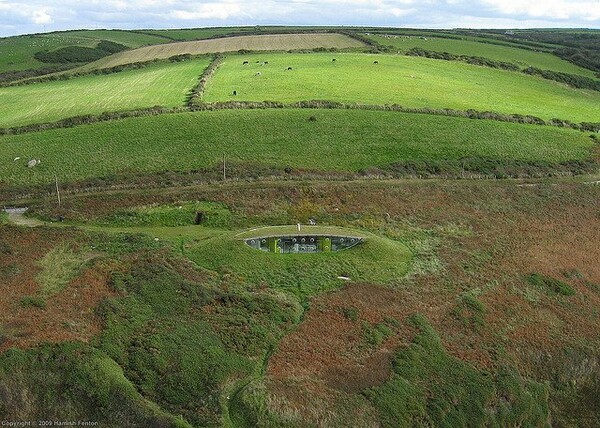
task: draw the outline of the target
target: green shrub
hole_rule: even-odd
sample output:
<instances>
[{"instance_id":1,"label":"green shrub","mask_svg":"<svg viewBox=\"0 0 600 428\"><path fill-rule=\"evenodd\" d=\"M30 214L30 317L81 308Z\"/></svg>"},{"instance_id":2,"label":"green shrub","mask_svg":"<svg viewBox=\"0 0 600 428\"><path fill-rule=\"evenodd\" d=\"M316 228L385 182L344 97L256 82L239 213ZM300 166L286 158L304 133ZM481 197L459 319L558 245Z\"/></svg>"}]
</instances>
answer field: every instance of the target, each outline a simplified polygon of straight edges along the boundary
<instances>
[{"instance_id":1,"label":"green shrub","mask_svg":"<svg viewBox=\"0 0 600 428\"><path fill-rule=\"evenodd\" d=\"M469 364L449 355L444 348L436 332L422 316L416 315L410 318L418 331L411 345L397 352L393 362L393 377L386 384L366 390L365 394L379 411L383 427L402 427L425 426L448 427L504 426L545 426L548 419L548 389L545 385L522 379L514 369L501 368L496 375L481 371Z\"/></svg>"},{"instance_id":2,"label":"green shrub","mask_svg":"<svg viewBox=\"0 0 600 428\"><path fill-rule=\"evenodd\" d=\"M46 309L46 302L42 297L32 296L26 296L22 298L21 298L20 302L21 306L26 307L34 307L42 309Z\"/></svg>"},{"instance_id":3,"label":"green shrub","mask_svg":"<svg viewBox=\"0 0 600 428\"><path fill-rule=\"evenodd\" d=\"M352 307L342 307L344 308L340 308L340 311L344 317L352 321L357 321L358 319L358 311L356 308Z\"/></svg>"},{"instance_id":4,"label":"green shrub","mask_svg":"<svg viewBox=\"0 0 600 428\"><path fill-rule=\"evenodd\" d=\"M45 63L81 63L94 61L114 53L129 49L125 46L114 42L103 40L98 43L96 48L77 46L70 46L51 51L41 51L34 54L34 58Z\"/></svg>"},{"instance_id":5,"label":"green shrub","mask_svg":"<svg viewBox=\"0 0 600 428\"><path fill-rule=\"evenodd\" d=\"M457 304L452 313L454 317L462 321L466 324L477 328L483 326L485 322L484 318L486 309L484 304L473 295L470 293L462 293L458 298Z\"/></svg>"},{"instance_id":6,"label":"green shrub","mask_svg":"<svg viewBox=\"0 0 600 428\"><path fill-rule=\"evenodd\" d=\"M575 290L569 285L559 280L536 273L532 273L526 277L527 282L531 284L552 292L558 294L565 296L571 296L575 294Z\"/></svg>"},{"instance_id":7,"label":"green shrub","mask_svg":"<svg viewBox=\"0 0 600 428\"><path fill-rule=\"evenodd\" d=\"M72 46L54 50L56 51L41 51L34 54L34 58L45 63L81 63L94 61L108 55L103 51L93 48L77 46Z\"/></svg>"},{"instance_id":8,"label":"green shrub","mask_svg":"<svg viewBox=\"0 0 600 428\"><path fill-rule=\"evenodd\" d=\"M391 336L393 332L391 328L384 323L380 323L373 325L367 321L363 321L362 326L362 330L364 339L367 344L371 347L377 347L383 343L387 338Z\"/></svg>"}]
</instances>

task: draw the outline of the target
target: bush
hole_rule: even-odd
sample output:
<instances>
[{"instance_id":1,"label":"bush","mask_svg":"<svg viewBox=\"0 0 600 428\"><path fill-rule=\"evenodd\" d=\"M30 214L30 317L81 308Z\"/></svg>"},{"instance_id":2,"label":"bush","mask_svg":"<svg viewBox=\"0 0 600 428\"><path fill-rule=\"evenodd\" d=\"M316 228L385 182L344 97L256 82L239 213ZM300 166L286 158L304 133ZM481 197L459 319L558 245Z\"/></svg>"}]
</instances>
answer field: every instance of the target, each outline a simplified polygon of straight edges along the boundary
<instances>
[{"instance_id":1,"label":"bush","mask_svg":"<svg viewBox=\"0 0 600 428\"><path fill-rule=\"evenodd\" d=\"M34 54L34 58L45 63L81 63L94 61L108 55L105 52L94 48L75 46L71 46L52 51L42 51Z\"/></svg>"},{"instance_id":2,"label":"bush","mask_svg":"<svg viewBox=\"0 0 600 428\"><path fill-rule=\"evenodd\" d=\"M170 62L182 62L184 61L189 60L193 57L192 56L191 54L181 54L177 55L174 55L168 58Z\"/></svg>"},{"instance_id":3,"label":"bush","mask_svg":"<svg viewBox=\"0 0 600 428\"><path fill-rule=\"evenodd\" d=\"M567 284L559 280L536 273L532 273L526 277L527 282L531 284L545 289L564 296L571 296L575 294L575 290Z\"/></svg>"},{"instance_id":4,"label":"bush","mask_svg":"<svg viewBox=\"0 0 600 428\"><path fill-rule=\"evenodd\" d=\"M451 61L463 61L471 64L513 71L518 71L519 67L516 65L511 63L493 60L483 57L460 55L454 55L447 52L439 52L427 50L422 48L414 47L407 51L406 55L411 56L419 56L436 59Z\"/></svg>"},{"instance_id":5,"label":"bush","mask_svg":"<svg viewBox=\"0 0 600 428\"><path fill-rule=\"evenodd\" d=\"M109 41L103 40L98 43L96 48L83 47L79 46L70 46L51 51L42 51L34 53L34 58L41 62L48 63L58 63L62 64L67 63L78 63L91 62L112 54L118 52L128 49L127 46Z\"/></svg>"},{"instance_id":6,"label":"bush","mask_svg":"<svg viewBox=\"0 0 600 428\"><path fill-rule=\"evenodd\" d=\"M529 67L523 70L524 73L532 75L536 75L546 79L560 82L576 88L584 89L588 89L596 91L600 91L600 81L599 81L583 76L547 70L543 70L533 67Z\"/></svg>"},{"instance_id":7,"label":"bush","mask_svg":"<svg viewBox=\"0 0 600 428\"><path fill-rule=\"evenodd\" d=\"M26 307L34 307L42 309L46 309L46 303L44 299L40 297L32 296L24 296L20 301L21 306Z\"/></svg>"},{"instance_id":8,"label":"bush","mask_svg":"<svg viewBox=\"0 0 600 428\"><path fill-rule=\"evenodd\" d=\"M111 54L117 53L128 49L128 47L122 44L106 40L101 40L98 44L96 48L98 50Z\"/></svg>"}]
</instances>

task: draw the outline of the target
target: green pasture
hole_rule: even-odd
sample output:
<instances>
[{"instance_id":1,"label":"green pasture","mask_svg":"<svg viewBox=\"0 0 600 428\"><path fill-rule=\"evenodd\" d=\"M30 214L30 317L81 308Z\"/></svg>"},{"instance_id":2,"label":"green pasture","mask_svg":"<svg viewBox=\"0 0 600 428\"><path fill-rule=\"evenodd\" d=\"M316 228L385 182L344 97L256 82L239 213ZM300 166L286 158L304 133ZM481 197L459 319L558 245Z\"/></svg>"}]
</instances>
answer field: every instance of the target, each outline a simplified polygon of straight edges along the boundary
<instances>
[{"instance_id":1,"label":"green pasture","mask_svg":"<svg viewBox=\"0 0 600 428\"><path fill-rule=\"evenodd\" d=\"M143 30L144 34L153 35L177 41L185 41L198 40L228 35L231 34L243 35L243 34L256 31L256 27L215 27L213 28L195 28L179 29Z\"/></svg>"},{"instance_id":2,"label":"green pasture","mask_svg":"<svg viewBox=\"0 0 600 428\"><path fill-rule=\"evenodd\" d=\"M53 121L73 116L87 114L97 114L107 111L114 111L150 107L157 105L175 107L183 104L187 95L209 62L208 57L196 60L177 63L163 63L136 70L132 70L106 75L90 75L63 81L54 81L14 87L0 88L0 127L8 127Z\"/></svg>"},{"instance_id":3,"label":"green pasture","mask_svg":"<svg viewBox=\"0 0 600 428\"><path fill-rule=\"evenodd\" d=\"M327 27L319 26L315 27L297 26L241 26L239 27L218 27L196 28L174 29L146 30L142 30L144 34L155 35L172 39L178 41L185 41L198 40L231 35L266 34L271 34L279 32L302 31L321 31L328 28L337 28L335 27ZM343 27L336 27L342 30Z\"/></svg>"},{"instance_id":4,"label":"green pasture","mask_svg":"<svg viewBox=\"0 0 600 428\"><path fill-rule=\"evenodd\" d=\"M459 62L410 57L397 55L335 53L319 54L266 54L232 55L228 57L207 85L203 101L260 101L269 100L287 102L315 99L353 103L380 104L398 104L407 107L451 108L461 110L470 109L535 115L544 119L559 118L575 121L598 121L600 117L600 92L576 90L559 83L519 73L477 66ZM235 89L237 96L231 95Z\"/></svg>"},{"instance_id":5,"label":"green pasture","mask_svg":"<svg viewBox=\"0 0 600 428\"><path fill-rule=\"evenodd\" d=\"M230 165L243 164L249 168L267 166L283 171L285 167L325 171L356 172L369 167L384 167L400 161L440 161L473 157L480 157L502 161L518 160L523 161L559 162L587 159L595 143L586 134L570 129L408 113L356 110L269 109L265 110L222 110L132 118L71 128L0 137L0 182L7 184L29 184L50 182L55 171L64 182L123 173L147 173L165 171L182 171L219 166L224 153ZM30 158L41 159L41 164L33 169L24 166Z\"/></svg>"},{"instance_id":6,"label":"green pasture","mask_svg":"<svg viewBox=\"0 0 600 428\"><path fill-rule=\"evenodd\" d=\"M411 48L421 48L433 51L450 53L455 55L478 56L500 61L513 63L523 68L531 66L546 70L581 75L588 77L595 77L595 73L564 60L550 53L541 52L513 47L470 40L432 37L400 36L391 35L387 36L375 35L368 37L384 46L392 46L403 54Z\"/></svg>"},{"instance_id":7,"label":"green pasture","mask_svg":"<svg viewBox=\"0 0 600 428\"><path fill-rule=\"evenodd\" d=\"M75 36L68 33L50 33L52 34L18 36L14 37L0 38L0 72L22 70L34 68L38 68L51 65L43 63L35 59L33 55L37 52L44 50L53 50L67 46L74 46L93 47L97 44L99 40L92 40L88 38Z\"/></svg>"},{"instance_id":8,"label":"green pasture","mask_svg":"<svg viewBox=\"0 0 600 428\"><path fill-rule=\"evenodd\" d=\"M80 30L61 33L55 33L61 35L69 35L73 37L79 37L83 39L90 39L96 42L96 43L101 40L107 40L125 45L131 48L135 48L143 46L168 42L165 38L155 35L124 30Z\"/></svg>"},{"instance_id":9,"label":"green pasture","mask_svg":"<svg viewBox=\"0 0 600 428\"><path fill-rule=\"evenodd\" d=\"M79 31L71 31L0 38L0 72L21 70L44 67L52 65L43 63L34 58L34 53L45 50L54 50L69 46L94 47L102 40L107 40L123 44L129 47L134 48L146 45L168 42L167 39L157 36L118 30L83 30Z\"/></svg>"}]
</instances>

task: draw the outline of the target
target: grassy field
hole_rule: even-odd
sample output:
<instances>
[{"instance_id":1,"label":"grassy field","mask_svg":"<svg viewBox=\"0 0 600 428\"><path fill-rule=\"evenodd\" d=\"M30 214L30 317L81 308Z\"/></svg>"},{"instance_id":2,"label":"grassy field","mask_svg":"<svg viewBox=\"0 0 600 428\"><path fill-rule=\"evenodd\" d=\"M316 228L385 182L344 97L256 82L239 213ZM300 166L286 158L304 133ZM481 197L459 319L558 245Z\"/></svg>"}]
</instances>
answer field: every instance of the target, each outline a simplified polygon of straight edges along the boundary
<instances>
[{"instance_id":1,"label":"grassy field","mask_svg":"<svg viewBox=\"0 0 600 428\"><path fill-rule=\"evenodd\" d=\"M78 71L82 71L101 68L107 68L128 63L168 58L174 55L187 54L199 54L237 51L241 49L252 50L282 50L309 49L322 47L329 48L347 48L364 46L361 42L341 34L294 34L272 35L241 36L195 41L188 41L145 47L129 51L121 52L88 64L77 69Z\"/></svg>"},{"instance_id":2,"label":"grassy field","mask_svg":"<svg viewBox=\"0 0 600 428\"><path fill-rule=\"evenodd\" d=\"M196 83L199 77L210 61L206 58L173 64L157 64L145 68L106 75L93 75L80 77L64 81L55 81L15 87L0 88L0 128L53 121L71 116L156 106L176 106L183 105L187 94Z\"/></svg>"},{"instance_id":3,"label":"grassy field","mask_svg":"<svg viewBox=\"0 0 600 428\"><path fill-rule=\"evenodd\" d=\"M566 73L577 74L589 77L595 77L595 73L564 60L550 53L539 52L513 47L473 41L469 40L429 37L418 37L373 35L368 37L385 46L392 46L403 53L414 47L440 52L446 52L456 55L479 56L499 61L515 63L523 68L531 66L543 69Z\"/></svg>"},{"instance_id":4,"label":"grassy field","mask_svg":"<svg viewBox=\"0 0 600 428\"><path fill-rule=\"evenodd\" d=\"M156 36L117 30L86 30L82 31L61 32L42 34L0 38L0 72L20 70L43 67L51 64L42 63L34 58L35 53L44 50L53 50L68 46L95 47L100 40L108 40L123 44L129 47L134 48L146 45L168 42L168 39Z\"/></svg>"},{"instance_id":5,"label":"grassy field","mask_svg":"<svg viewBox=\"0 0 600 428\"><path fill-rule=\"evenodd\" d=\"M503 161L517 160L524 161L559 162L588 158L594 143L586 134L568 129L406 113L352 110L224 110L205 112L172 114L153 117L133 118L66 129L59 129L0 138L0 177L4 183L25 184L47 182L54 171L59 172L60 180L69 181L124 172L137 173L173 170L189 170L220 165L223 153L231 164L244 163L250 166L269 166L282 171L286 166L310 170L352 172L371 167L384 167L400 161L442 161L467 157L481 157ZM28 169L22 165L30 158L42 159L41 166ZM20 161L13 162L14 157L21 157Z\"/></svg>"},{"instance_id":6,"label":"grassy field","mask_svg":"<svg viewBox=\"0 0 600 428\"><path fill-rule=\"evenodd\" d=\"M248 26L246 27L222 27L200 28L167 29L156 30L152 29L148 30L141 30L146 34L168 38L175 41L185 41L198 40L227 35L234 34L242 35L249 32L256 32L256 26Z\"/></svg>"},{"instance_id":7,"label":"grassy field","mask_svg":"<svg viewBox=\"0 0 600 428\"><path fill-rule=\"evenodd\" d=\"M558 83L518 73L453 62L403 56L329 53L325 54L262 54L229 56L206 86L204 102L239 100L257 101L270 100L288 102L314 99L377 104L394 103L409 107L424 107L485 110L506 113L530 114L544 119L561 118L576 121L597 121L600 116L600 92L576 90ZM268 61L267 66L257 65L256 61ZM237 90L237 97L232 95L233 90ZM250 65L243 65L243 61L249 61Z\"/></svg>"},{"instance_id":8,"label":"grassy field","mask_svg":"<svg viewBox=\"0 0 600 428\"><path fill-rule=\"evenodd\" d=\"M332 30L336 29L341 30L345 30L349 27L300 26L241 26L239 27L219 27L197 28L170 29L152 30L141 30L146 34L157 35L179 41L200 40L215 37L231 35L242 35L250 33L254 34L261 33L265 34L283 32L323 31L323 29L327 29Z\"/></svg>"}]
</instances>

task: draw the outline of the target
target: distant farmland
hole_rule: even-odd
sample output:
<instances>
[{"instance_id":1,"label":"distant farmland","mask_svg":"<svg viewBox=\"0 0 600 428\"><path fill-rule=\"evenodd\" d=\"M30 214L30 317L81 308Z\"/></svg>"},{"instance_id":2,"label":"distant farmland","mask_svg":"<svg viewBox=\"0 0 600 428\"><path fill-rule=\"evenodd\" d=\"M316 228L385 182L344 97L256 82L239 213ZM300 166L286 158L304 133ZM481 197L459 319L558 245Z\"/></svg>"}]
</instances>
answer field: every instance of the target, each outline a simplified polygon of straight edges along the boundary
<instances>
[{"instance_id":1,"label":"distant farmland","mask_svg":"<svg viewBox=\"0 0 600 428\"><path fill-rule=\"evenodd\" d=\"M594 143L586 134L572 130L550 127L407 113L355 110L268 109L264 110L223 110L204 112L172 114L130 119L0 138L0 180L7 184L28 184L48 182L52 171L60 171L61 180L72 181L121 173L150 173L164 171L186 171L217 166L225 152L229 162L259 167L266 166L283 170L286 166L317 171L357 172L363 168L382 167L401 161L428 161L441 162L469 157L479 157L499 162L523 161L552 163L588 159ZM25 168L22 161L13 162L14 157L42 159L41 167Z\"/></svg>"},{"instance_id":2,"label":"distant farmland","mask_svg":"<svg viewBox=\"0 0 600 428\"><path fill-rule=\"evenodd\" d=\"M371 55L346 53L310 54L265 53L249 55L230 55L207 85L204 98L207 102L236 100L241 101L260 101L269 100L287 102L315 99L372 104L398 104L409 107L451 108L461 110L470 109L537 116L544 119L558 118L576 121L597 121L600 116L600 92L574 89L559 83L514 72L472 65L458 62L382 54ZM264 66L256 61L269 63ZM231 95L235 89L237 96ZM244 66L243 61L250 62Z\"/></svg>"},{"instance_id":3,"label":"distant farmland","mask_svg":"<svg viewBox=\"0 0 600 428\"><path fill-rule=\"evenodd\" d=\"M547 52L538 52L512 46L493 44L488 42L450 38L407 36L390 36L375 35L368 37L384 46L392 46L403 53L415 47L438 52L446 52L456 55L477 56L516 64L523 68L531 66L559 72L577 74L593 78L595 74L592 70L585 69Z\"/></svg>"},{"instance_id":4,"label":"distant farmland","mask_svg":"<svg viewBox=\"0 0 600 428\"><path fill-rule=\"evenodd\" d=\"M167 42L169 40L157 35L141 34L133 32L116 30L83 30L81 31L71 31L0 38L0 72L42 67L52 65L38 61L33 57L36 52L47 50L51 51L69 46L94 47L102 40L107 40L123 44L131 48L135 48L147 45Z\"/></svg>"},{"instance_id":5,"label":"distant farmland","mask_svg":"<svg viewBox=\"0 0 600 428\"><path fill-rule=\"evenodd\" d=\"M24 86L0 88L0 127L8 127L52 121L68 117L85 114L98 114L103 112L150 107L157 105L172 107L183 105L187 93L197 82L200 75L209 63L207 58L173 64L169 63L152 65L145 68L106 75L93 75L75 78L68 80L33 84Z\"/></svg>"},{"instance_id":6,"label":"distant farmland","mask_svg":"<svg viewBox=\"0 0 600 428\"><path fill-rule=\"evenodd\" d=\"M360 42L345 35L329 33L311 34L288 34L244 36L228 37L206 40L179 42L144 47L137 49L118 53L81 67L76 71L81 71L102 68L107 68L134 62L140 62L155 59L163 59L182 54L201 54L219 52L229 52L241 50L285 50L322 48L347 48L365 46Z\"/></svg>"}]
</instances>

